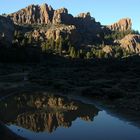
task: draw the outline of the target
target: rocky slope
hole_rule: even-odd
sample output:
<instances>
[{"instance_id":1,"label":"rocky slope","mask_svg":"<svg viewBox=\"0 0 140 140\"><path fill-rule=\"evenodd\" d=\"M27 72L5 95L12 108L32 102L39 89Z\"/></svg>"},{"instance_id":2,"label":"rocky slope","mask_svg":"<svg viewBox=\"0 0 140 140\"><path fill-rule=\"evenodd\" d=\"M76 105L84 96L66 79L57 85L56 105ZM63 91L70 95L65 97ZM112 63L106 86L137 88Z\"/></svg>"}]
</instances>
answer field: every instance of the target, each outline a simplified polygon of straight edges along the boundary
<instances>
[{"instance_id":1,"label":"rocky slope","mask_svg":"<svg viewBox=\"0 0 140 140\"><path fill-rule=\"evenodd\" d=\"M57 25L53 26L46 30L42 28L43 29L36 29L32 31L27 33L28 34L24 34L28 36L30 34L33 38L34 39L37 41L44 41L48 39L54 39L52 40L56 41L61 37L63 38L68 37L70 42L74 43L72 44L77 44L80 40L80 36L75 26L73 25L66 25L56 26Z\"/></svg>"},{"instance_id":2,"label":"rocky slope","mask_svg":"<svg viewBox=\"0 0 140 140\"><path fill-rule=\"evenodd\" d=\"M103 26L92 17L91 16L89 12L85 13L80 13L78 16L74 17L70 14L69 14L67 9L63 8L55 10L50 6L46 5L48 4L45 4L41 5L31 5L14 13L8 15L13 21L15 24L26 25L32 25L34 24L39 26L40 25L46 25L48 30L44 31L44 28L38 29L40 30L35 29L31 33L33 37L34 38L38 40L43 38L43 40L52 38L56 40L61 37L59 36L66 37L70 36L69 37L73 44L77 43L82 44L87 44L85 45L92 44L98 41L98 42L102 42L102 37L108 30L113 31L124 31L131 30L131 28L132 24L131 19L127 18L122 19L119 21L111 25L107 26Z\"/></svg>"},{"instance_id":3,"label":"rocky slope","mask_svg":"<svg viewBox=\"0 0 140 140\"><path fill-rule=\"evenodd\" d=\"M122 48L127 49L125 50L130 51L136 53L140 53L140 35L132 34L133 35L129 35L125 36L121 41L120 39L120 44Z\"/></svg>"},{"instance_id":4,"label":"rocky slope","mask_svg":"<svg viewBox=\"0 0 140 140\"><path fill-rule=\"evenodd\" d=\"M25 42L28 42L24 40L27 39L30 44L37 44L33 46L40 46L44 43L49 42L48 40L53 40L56 45L59 38L67 39L72 47L78 46L75 48L86 50L85 54L93 48L97 47L96 45L100 45L104 44L104 48L102 48L102 52L106 54L111 54L112 50L111 46L116 44L125 49L134 52L139 52L139 43L138 39L136 39L135 35L125 36L131 34L132 26L132 22L130 18L125 18L120 20L114 24L110 25L103 26L92 17L89 12L85 13L81 13L75 17L70 14L66 8L61 8L56 10L46 4L41 5L31 5L14 13L7 15L7 17L0 17L0 39L2 40L4 35L7 42L12 42L13 38L14 25L15 23L15 31L20 32L14 42L17 42L18 46L19 46ZM107 36L107 41L105 37L105 36ZM97 48L98 51L101 48ZM32 40L34 41L29 41L29 39ZM110 46L109 48L105 46ZM12 20L14 23L13 25ZM22 33L22 38L21 36Z\"/></svg>"},{"instance_id":5,"label":"rocky slope","mask_svg":"<svg viewBox=\"0 0 140 140\"><path fill-rule=\"evenodd\" d=\"M82 13L77 16L78 17L74 17L70 14L69 14L67 8L63 8L55 10L50 6L46 5L48 4L44 4L40 6L38 5L31 5L14 13L8 15L13 21L15 24L22 25L32 25L34 24L39 26L40 25L45 25L50 27L51 28L47 31L49 32L45 32L45 38L47 39L52 38L55 40L60 37L61 34L64 37L71 36L69 37L73 39L69 39L72 40L73 44L76 42L81 42L81 40L85 43L92 42L97 39L97 34L98 34L102 33L102 29L100 23L95 21L95 19L91 17L90 13ZM40 30L34 32L37 32L35 33L39 35L44 29Z\"/></svg>"}]
</instances>

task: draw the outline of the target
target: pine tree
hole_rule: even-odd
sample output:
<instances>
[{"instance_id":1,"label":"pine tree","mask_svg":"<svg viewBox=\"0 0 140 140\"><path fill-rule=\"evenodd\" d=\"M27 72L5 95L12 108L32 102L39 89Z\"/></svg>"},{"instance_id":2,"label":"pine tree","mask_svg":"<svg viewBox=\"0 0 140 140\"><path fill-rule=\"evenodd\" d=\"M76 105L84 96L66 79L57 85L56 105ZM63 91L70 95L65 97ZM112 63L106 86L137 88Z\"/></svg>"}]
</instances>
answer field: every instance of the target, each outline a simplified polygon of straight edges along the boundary
<instances>
[{"instance_id":1,"label":"pine tree","mask_svg":"<svg viewBox=\"0 0 140 140\"><path fill-rule=\"evenodd\" d=\"M53 38L52 38L48 41L50 41L50 49L54 50L55 48L55 43Z\"/></svg>"},{"instance_id":2,"label":"pine tree","mask_svg":"<svg viewBox=\"0 0 140 140\"><path fill-rule=\"evenodd\" d=\"M41 44L42 52L46 52L46 43L44 42Z\"/></svg>"},{"instance_id":3,"label":"pine tree","mask_svg":"<svg viewBox=\"0 0 140 140\"><path fill-rule=\"evenodd\" d=\"M28 44L32 44L32 35L29 35L28 40Z\"/></svg>"},{"instance_id":4,"label":"pine tree","mask_svg":"<svg viewBox=\"0 0 140 140\"><path fill-rule=\"evenodd\" d=\"M89 59L91 58L91 53L89 52L86 53L86 58Z\"/></svg>"},{"instance_id":5,"label":"pine tree","mask_svg":"<svg viewBox=\"0 0 140 140\"><path fill-rule=\"evenodd\" d=\"M55 51L57 51L58 53L59 47L60 39L58 38L55 43Z\"/></svg>"},{"instance_id":6,"label":"pine tree","mask_svg":"<svg viewBox=\"0 0 140 140\"><path fill-rule=\"evenodd\" d=\"M74 47L71 47L70 51L70 55L72 58L76 58L76 51Z\"/></svg>"},{"instance_id":7,"label":"pine tree","mask_svg":"<svg viewBox=\"0 0 140 140\"><path fill-rule=\"evenodd\" d=\"M63 41L62 37L60 37L59 42L59 54L62 55L62 41Z\"/></svg>"}]
</instances>

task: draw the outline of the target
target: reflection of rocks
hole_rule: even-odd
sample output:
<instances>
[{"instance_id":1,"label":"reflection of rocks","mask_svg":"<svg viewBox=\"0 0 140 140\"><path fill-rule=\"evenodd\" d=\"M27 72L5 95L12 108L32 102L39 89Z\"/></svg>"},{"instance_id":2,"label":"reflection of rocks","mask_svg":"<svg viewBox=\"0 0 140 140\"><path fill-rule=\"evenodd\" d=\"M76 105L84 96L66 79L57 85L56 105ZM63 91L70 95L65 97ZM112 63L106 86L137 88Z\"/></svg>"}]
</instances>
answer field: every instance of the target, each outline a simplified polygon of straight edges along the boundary
<instances>
[{"instance_id":1,"label":"reflection of rocks","mask_svg":"<svg viewBox=\"0 0 140 140\"><path fill-rule=\"evenodd\" d=\"M60 112L55 113L43 112L36 112L38 113L25 114L19 115L15 121L12 123L14 123L19 126L21 126L25 128L29 129L33 131L39 132L40 131L44 131L53 132L56 128L61 126L62 127L70 127L71 125L71 118L68 118L67 114L63 113L58 113Z\"/></svg>"},{"instance_id":2,"label":"reflection of rocks","mask_svg":"<svg viewBox=\"0 0 140 140\"><path fill-rule=\"evenodd\" d=\"M76 120L77 118L81 118L82 120L89 121L93 121L94 116L97 115L98 111L93 105L88 105L81 102L73 101L67 99L62 97L56 96L35 95L31 95L25 96L27 95L21 95L10 99L10 98L3 102L3 104L1 101L1 107L5 109L0 111L1 114L4 113L6 117L4 118L0 118L6 123L11 123L29 129L33 131L39 132L44 131L52 132L57 129L55 128L62 127L69 127L72 125L72 121ZM11 111L13 110L17 110L15 112ZM7 102L7 105L4 104Z\"/></svg>"}]
</instances>

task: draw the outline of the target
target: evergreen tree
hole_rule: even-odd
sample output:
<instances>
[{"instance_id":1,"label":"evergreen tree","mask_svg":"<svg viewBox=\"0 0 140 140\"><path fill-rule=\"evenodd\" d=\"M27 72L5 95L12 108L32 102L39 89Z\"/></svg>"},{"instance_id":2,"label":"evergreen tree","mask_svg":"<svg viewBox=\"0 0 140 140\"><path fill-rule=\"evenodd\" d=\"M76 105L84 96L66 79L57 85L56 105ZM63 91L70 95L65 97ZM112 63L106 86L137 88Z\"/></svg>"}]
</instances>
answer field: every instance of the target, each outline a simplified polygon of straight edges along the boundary
<instances>
[{"instance_id":1,"label":"evergreen tree","mask_svg":"<svg viewBox=\"0 0 140 140\"><path fill-rule=\"evenodd\" d=\"M59 47L60 39L57 39L55 43L55 51L57 51L58 53Z\"/></svg>"},{"instance_id":2,"label":"evergreen tree","mask_svg":"<svg viewBox=\"0 0 140 140\"><path fill-rule=\"evenodd\" d=\"M70 50L70 57L75 58L76 58L76 51L74 47L71 47Z\"/></svg>"},{"instance_id":3,"label":"evergreen tree","mask_svg":"<svg viewBox=\"0 0 140 140\"><path fill-rule=\"evenodd\" d=\"M89 59L91 58L91 52L87 52L86 54L86 58Z\"/></svg>"},{"instance_id":4,"label":"evergreen tree","mask_svg":"<svg viewBox=\"0 0 140 140\"><path fill-rule=\"evenodd\" d=\"M60 37L59 42L59 54L62 55L62 41L63 41L62 37Z\"/></svg>"}]
</instances>

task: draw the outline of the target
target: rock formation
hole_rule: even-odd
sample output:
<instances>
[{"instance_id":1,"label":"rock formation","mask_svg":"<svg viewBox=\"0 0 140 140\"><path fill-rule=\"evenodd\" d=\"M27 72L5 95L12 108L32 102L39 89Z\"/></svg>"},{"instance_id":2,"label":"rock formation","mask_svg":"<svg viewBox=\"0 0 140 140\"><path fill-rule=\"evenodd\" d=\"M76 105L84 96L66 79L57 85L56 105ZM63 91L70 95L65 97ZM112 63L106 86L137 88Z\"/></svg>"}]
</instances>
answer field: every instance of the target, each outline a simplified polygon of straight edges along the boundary
<instances>
[{"instance_id":1,"label":"rock formation","mask_svg":"<svg viewBox=\"0 0 140 140\"><path fill-rule=\"evenodd\" d=\"M81 13L76 17L75 18L75 23L76 27L80 28L81 30L92 31L94 30L94 32L97 31L99 32L101 29L101 25L98 21L97 23L93 17L92 18L89 12L86 13Z\"/></svg>"},{"instance_id":2,"label":"rock formation","mask_svg":"<svg viewBox=\"0 0 140 140\"><path fill-rule=\"evenodd\" d=\"M107 44L104 48L103 46L103 50L102 48L103 52L105 52L107 54L111 54L113 51L112 47L108 45Z\"/></svg>"},{"instance_id":3,"label":"rock formation","mask_svg":"<svg viewBox=\"0 0 140 140\"><path fill-rule=\"evenodd\" d=\"M73 20L73 16L69 14L68 15L68 10L65 8L60 8L62 9L55 10L54 12L53 21L52 19L52 24L70 24L68 25L72 24Z\"/></svg>"},{"instance_id":4,"label":"rock formation","mask_svg":"<svg viewBox=\"0 0 140 140\"><path fill-rule=\"evenodd\" d=\"M85 13L81 13L77 16L74 19L74 24L76 27L81 36L82 40L82 43L88 45L93 43L91 42L97 41L97 37L98 39L97 35L99 35L103 32L102 27L100 23L95 21L96 20L92 17L91 16L89 12Z\"/></svg>"},{"instance_id":5,"label":"rock formation","mask_svg":"<svg viewBox=\"0 0 140 140\"><path fill-rule=\"evenodd\" d=\"M1 40L4 35L7 40L9 40L6 42L10 42L12 41L12 37L13 25L9 18L11 18L16 25L16 27L19 27L19 25L22 33L26 39L30 37L34 41L30 43L37 43L36 47L37 46L39 45L43 42L47 42L47 40L52 39L56 41L61 38L65 39L67 38L72 45L77 46L77 48L84 46L86 47L90 45L100 44L104 42L108 42L105 44L114 45L113 42L117 43L118 45L118 40L113 40L113 41L109 40L110 38L108 40L104 40L104 36L107 35L111 35L113 36L114 31L121 32L125 32L126 34L128 33L124 31L130 31L132 26L132 24L131 19L127 18L122 19L115 23L111 25L105 26L103 26L92 17L91 16L89 12L85 13L80 13L78 16L74 17L70 14L69 14L67 9L63 8L55 10L50 6L46 5L48 4L44 4L40 6L38 5L31 5L14 13L8 15L7 18L3 17L0 17L0 25L1 23L0 30L0 38ZM123 39L119 42L122 48L124 48L127 50L134 52L139 52L139 35L128 35ZM103 52L108 53L108 54L112 52L112 48L108 46L103 47ZM27 29L30 28L29 30Z\"/></svg>"},{"instance_id":6,"label":"rock formation","mask_svg":"<svg viewBox=\"0 0 140 140\"><path fill-rule=\"evenodd\" d=\"M0 16L0 43L4 43L4 39L6 44L5 45L9 46L12 42L14 34L14 25L12 21L8 18L3 16Z\"/></svg>"},{"instance_id":7,"label":"rock formation","mask_svg":"<svg viewBox=\"0 0 140 140\"><path fill-rule=\"evenodd\" d=\"M132 34L130 34L126 36L121 40L118 42L120 42L120 46L126 50L132 52L136 53L140 53L140 35Z\"/></svg>"},{"instance_id":8,"label":"rock formation","mask_svg":"<svg viewBox=\"0 0 140 140\"><path fill-rule=\"evenodd\" d=\"M73 25L66 25L68 26L64 26L56 27L48 29L48 30L45 35L47 36L45 37L49 39L53 38L55 41L61 37L69 37L69 41L73 43L73 44L77 44L80 40L80 35L79 35L77 30L75 26Z\"/></svg>"},{"instance_id":9,"label":"rock formation","mask_svg":"<svg viewBox=\"0 0 140 140\"><path fill-rule=\"evenodd\" d=\"M34 38L32 39L35 39L37 41L44 41L49 39L53 39L54 41L58 41L56 40L60 39L60 37L64 38L68 38L71 43L74 44L78 44L81 40L79 39L81 39L80 35L77 30L75 26L73 25L63 25L59 26L55 25L46 30L44 28L38 29L36 29L30 32L25 33L25 37L26 35L28 38L29 34Z\"/></svg>"},{"instance_id":10,"label":"rock formation","mask_svg":"<svg viewBox=\"0 0 140 140\"><path fill-rule=\"evenodd\" d=\"M73 16L69 14L68 15L68 10L66 8L62 8L57 10L55 10L50 6L46 5L48 4L44 4L40 6L38 5L31 5L27 7L9 15L14 22L14 23L19 24L70 24L73 18Z\"/></svg>"},{"instance_id":11,"label":"rock formation","mask_svg":"<svg viewBox=\"0 0 140 140\"><path fill-rule=\"evenodd\" d=\"M111 31L124 31L131 30L132 24L132 22L130 18L125 18L123 19L122 19L115 23L111 25L107 26Z\"/></svg>"},{"instance_id":12,"label":"rock formation","mask_svg":"<svg viewBox=\"0 0 140 140\"><path fill-rule=\"evenodd\" d=\"M40 6L36 5L31 5L25 8L20 10L17 12L13 13L9 15L14 22L14 23L19 24L47 24L51 23L53 16L54 11L52 7L47 5L48 4L44 4Z\"/></svg>"}]
</instances>

